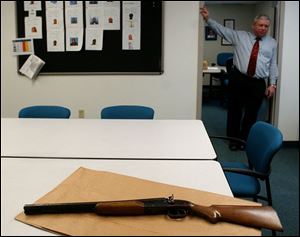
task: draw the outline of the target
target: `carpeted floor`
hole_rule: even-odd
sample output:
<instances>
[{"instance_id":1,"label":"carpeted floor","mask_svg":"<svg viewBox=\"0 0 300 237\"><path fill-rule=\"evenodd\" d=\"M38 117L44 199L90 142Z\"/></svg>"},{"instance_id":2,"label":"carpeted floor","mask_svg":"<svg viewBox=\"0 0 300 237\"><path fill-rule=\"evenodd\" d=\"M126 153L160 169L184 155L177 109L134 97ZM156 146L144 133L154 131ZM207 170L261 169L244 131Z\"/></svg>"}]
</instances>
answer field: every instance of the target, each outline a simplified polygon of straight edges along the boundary
<instances>
[{"instance_id":1,"label":"carpeted floor","mask_svg":"<svg viewBox=\"0 0 300 237\"><path fill-rule=\"evenodd\" d=\"M279 232L275 233L279 236L299 236L299 148L295 146L288 147L284 145L281 150L277 153L272 162L272 172L270 177L273 205L278 214L284 229L282 233ZM219 100L210 100L204 99L202 110L202 119L207 130L210 135L226 135L226 107L220 105ZM247 158L246 157L243 151L229 151L227 142L218 139L213 141L213 144L219 160L234 161ZM262 231L263 236L268 236L272 235L271 231L267 230ZM262 193L266 192L263 188Z\"/></svg>"}]
</instances>

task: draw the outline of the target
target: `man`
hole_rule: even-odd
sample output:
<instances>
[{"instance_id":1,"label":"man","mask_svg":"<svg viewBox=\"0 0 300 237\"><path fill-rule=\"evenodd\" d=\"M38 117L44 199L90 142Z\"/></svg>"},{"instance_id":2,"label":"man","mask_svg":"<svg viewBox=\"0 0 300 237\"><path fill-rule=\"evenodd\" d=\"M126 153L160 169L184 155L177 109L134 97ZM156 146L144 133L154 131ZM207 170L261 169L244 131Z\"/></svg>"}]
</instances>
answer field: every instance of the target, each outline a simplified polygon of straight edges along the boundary
<instances>
[{"instance_id":1,"label":"man","mask_svg":"<svg viewBox=\"0 0 300 237\"><path fill-rule=\"evenodd\" d=\"M229 99L227 121L227 136L246 140L251 126L256 122L258 112L263 100L264 96L271 98L275 92L278 75L278 71L276 59L277 53L277 42L271 37L266 35L270 26L270 20L268 16L264 15L260 15L255 18L252 25L252 32L238 31L225 27L213 20L209 18L209 12L207 8L203 7L200 12L207 24L219 35L224 38L234 46L234 56L233 61L234 67L231 79L229 83ZM244 149L243 144L236 142L231 142L228 147L232 150ZM265 85L269 77L269 86Z\"/></svg>"}]
</instances>

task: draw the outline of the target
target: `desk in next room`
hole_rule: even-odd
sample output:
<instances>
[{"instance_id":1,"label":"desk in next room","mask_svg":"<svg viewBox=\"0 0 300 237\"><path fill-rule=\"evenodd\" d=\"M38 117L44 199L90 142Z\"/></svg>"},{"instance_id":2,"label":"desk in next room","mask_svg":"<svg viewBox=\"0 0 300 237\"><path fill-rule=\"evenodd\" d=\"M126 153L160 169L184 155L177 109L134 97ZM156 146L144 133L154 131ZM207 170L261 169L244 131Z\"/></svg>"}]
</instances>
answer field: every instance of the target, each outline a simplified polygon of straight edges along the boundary
<instances>
[{"instance_id":1,"label":"desk in next room","mask_svg":"<svg viewBox=\"0 0 300 237\"><path fill-rule=\"evenodd\" d=\"M203 124L201 120L115 120L93 119L30 119L8 118L1 118L1 157L64 158L80 158L103 159L143 159L190 160L211 160L216 159L216 154Z\"/></svg>"}]
</instances>

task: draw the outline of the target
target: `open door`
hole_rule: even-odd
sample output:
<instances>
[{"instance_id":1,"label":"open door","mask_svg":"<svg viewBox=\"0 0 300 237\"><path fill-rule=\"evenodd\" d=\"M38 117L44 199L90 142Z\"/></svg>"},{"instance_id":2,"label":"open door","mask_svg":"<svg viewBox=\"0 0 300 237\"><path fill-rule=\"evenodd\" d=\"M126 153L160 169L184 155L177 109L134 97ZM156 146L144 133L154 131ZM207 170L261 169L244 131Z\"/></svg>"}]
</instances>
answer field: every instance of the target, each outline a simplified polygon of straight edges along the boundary
<instances>
[{"instance_id":1,"label":"open door","mask_svg":"<svg viewBox=\"0 0 300 237\"><path fill-rule=\"evenodd\" d=\"M272 20L269 34L273 37L278 40L279 15L280 9L280 2L276 1L227 1L200 1L200 6L205 5L208 7L211 17L216 20L222 25L225 21L225 20L232 19L234 20L236 30L240 30L251 31L251 27L254 17L259 14L267 14ZM208 103L203 96L205 96L205 90L207 83L203 77L202 73L202 66L203 60L207 60L209 65L216 62L216 56L218 52L233 52L233 47L230 45L222 44L222 39L218 36L217 40L212 41L205 39L205 30L206 23L202 20L202 16L200 14L199 50L199 59L198 92L198 109L197 114L199 119L203 119L204 124L206 119L208 122L206 123L209 133L211 124L214 129L218 129L221 131L211 131L215 134L226 134L227 109L221 106L220 103ZM259 113L258 119L261 120L272 122L275 107L276 95L270 100L265 99ZM212 115L208 115L213 109L218 114ZM216 124L213 124L215 120Z\"/></svg>"}]
</instances>

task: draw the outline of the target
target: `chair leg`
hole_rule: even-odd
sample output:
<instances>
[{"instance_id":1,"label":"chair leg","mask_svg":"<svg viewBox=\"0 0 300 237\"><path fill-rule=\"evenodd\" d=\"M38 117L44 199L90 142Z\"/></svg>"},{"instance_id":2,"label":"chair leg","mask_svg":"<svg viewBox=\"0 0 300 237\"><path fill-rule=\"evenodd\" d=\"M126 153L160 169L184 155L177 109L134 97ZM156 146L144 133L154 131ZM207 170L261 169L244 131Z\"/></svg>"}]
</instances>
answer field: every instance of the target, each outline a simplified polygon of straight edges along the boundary
<instances>
[{"instance_id":1,"label":"chair leg","mask_svg":"<svg viewBox=\"0 0 300 237\"><path fill-rule=\"evenodd\" d=\"M270 184L269 178L267 178L266 181L266 188L268 200L268 203L271 207L272 205L272 198Z\"/></svg>"},{"instance_id":2,"label":"chair leg","mask_svg":"<svg viewBox=\"0 0 300 237\"><path fill-rule=\"evenodd\" d=\"M269 178L267 178L266 181L266 188L268 200L268 203L271 207L272 205L272 198L270 184ZM276 236L276 231L272 230L272 236Z\"/></svg>"}]
</instances>

